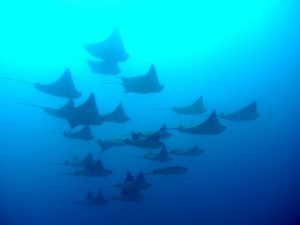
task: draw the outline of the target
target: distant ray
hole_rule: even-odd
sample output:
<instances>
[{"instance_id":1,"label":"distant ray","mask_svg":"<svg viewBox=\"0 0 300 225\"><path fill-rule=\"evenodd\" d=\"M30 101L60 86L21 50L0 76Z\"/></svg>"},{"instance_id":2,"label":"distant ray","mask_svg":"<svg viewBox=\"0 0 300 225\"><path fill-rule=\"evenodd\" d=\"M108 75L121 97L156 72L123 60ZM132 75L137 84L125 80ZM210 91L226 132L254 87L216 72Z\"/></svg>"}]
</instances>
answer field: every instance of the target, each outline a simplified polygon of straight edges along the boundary
<instances>
[{"instance_id":1,"label":"distant ray","mask_svg":"<svg viewBox=\"0 0 300 225\"><path fill-rule=\"evenodd\" d=\"M67 160L63 162L56 163L52 163L48 165L62 165L70 167L85 167L89 164L94 164L95 162L94 158L92 154L93 153L88 153L84 158L80 160L78 157L73 157L73 159L71 160Z\"/></svg>"},{"instance_id":2,"label":"distant ray","mask_svg":"<svg viewBox=\"0 0 300 225\"><path fill-rule=\"evenodd\" d=\"M77 203L80 205L95 207L102 207L107 205L108 203L108 202L104 197L102 191L100 191L94 196L91 191L88 191L86 195L86 199L83 201L78 201Z\"/></svg>"},{"instance_id":3,"label":"distant ray","mask_svg":"<svg viewBox=\"0 0 300 225\"><path fill-rule=\"evenodd\" d=\"M179 107L175 106L171 109L175 112L179 114L190 115L197 115L202 114L207 111L203 104L203 98L201 95L195 102L190 105L182 107Z\"/></svg>"},{"instance_id":4,"label":"distant ray","mask_svg":"<svg viewBox=\"0 0 300 225\"><path fill-rule=\"evenodd\" d=\"M246 106L235 112L227 114L222 113L218 116L223 119L237 122L244 121L248 121L257 119L260 115L257 111L257 102L255 101L250 104Z\"/></svg>"},{"instance_id":5,"label":"distant ray","mask_svg":"<svg viewBox=\"0 0 300 225\"><path fill-rule=\"evenodd\" d=\"M10 80L21 83L32 85L37 89L44 93L54 96L72 99L80 98L81 94L75 87L70 70L67 68L59 79L52 83L47 84L33 83L27 82L5 77L4 79Z\"/></svg>"},{"instance_id":6,"label":"distant ray","mask_svg":"<svg viewBox=\"0 0 300 225\"><path fill-rule=\"evenodd\" d=\"M142 94L146 94L159 92L163 90L164 86L160 84L156 71L155 67L152 63L149 70L146 75L137 76L133 77L122 77L122 84L124 88L126 93L132 92Z\"/></svg>"},{"instance_id":7,"label":"distant ray","mask_svg":"<svg viewBox=\"0 0 300 225\"><path fill-rule=\"evenodd\" d=\"M133 132L133 135L131 139L127 138L123 140L121 140L124 144L132 146L139 148L147 148L154 149L163 147L164 145L160 140L158 134L156 133L150 136L145 138L141 138L137 136Z\"/></svg>"},{"instance_id":8,"label":"distant ray","mask_svg":"<svg viewBox=\"0 0 300 225\"><path fill-rule=\"evenodd\" d=\"M118 147L122 147L126 145L123 141L113 140L106 140L98 139L96 142L101 149L101 153L102 153L107 150L111 148Z\"/></svg>"},{"instance_id":9,"label":"distant ray","mask_svg":"<svg viewBox=\"0 0 300 225\"><path fill-rule=\"evenodd\" d=\"M179 166L171 166L167 167L155 169L151 172L150 173L146 173L146 174L161 175L165 176L168 175L177 175L182 174L187 172L189 170L185 167Z\"/></svg>"},{"instance_id":10,"label":"distant ray","mask_svg":"<svg viewBox=\"0 0 300 225\"><path fill-rule=\"evenodd\" d=\"M126 114L123 106L122 103L119 103L115 110L108 114L104 115L102 115L102 119L107 122L122 123L124 123L130 120L130 119Z\"/></svg>"},{"instance_id":11,"label":"distant ray","mask_svg":"<svg viewBox=\"0 0 300 225\"><path fill-rule=\"evenodd\" d=\"M156 133L158 134L160 140L161 139L166 139L172 136L173 135L169 132L166 124L164 124L158 129L160 130L149 132L139 132L135 134L139 137L145 138L153 135Z\"/></svg>"},{"instance_id":12,"label":"distant ray","mask_svg":"<svg viewBox=\"0 0 300 225\"><path fill-rule=\"evenodd\" d=\"M84 126L83 128L78 131L74 132L75 131L66 131L63 133L65 137L73 139L84 140L93 140L94 138L94 137L89 126Z\"/></svg>"},{"instance_id":13,"label":"distant ray","mask_svg":"<svg viewBox=\"0 0 300 225\"><path fill-rule=\"evenodd\" d=\"M215 135L220 133L223 132L226 128L225 126L221 125L218 119L218 117L215 111L216 110L214 110L209 117L209 118L199 125L192 127L185 127L180 125L178 129L178 131L185 133L193 134L198 135Z\"/></svg>"},{"instance_id":14,"label":"distant ray","mask_svg":"<svg viewBox=\"0 0 300 225\"><path fill-rule=\"evenodd\" d=\"M73 175L77 176L94 177L103 177L108 176L112 174L112 171L105 168L104 168L102 163L100 159L98 159L95 163L87 164L85 168L83 170L74 172L72 173L64 173L61 175Z\"/></svg>"},{"instance_id":15,"label":"distant ray","mask_svg":"<svg viewBox=\"0 0 300 225\"><path fill-rule=\"evenodd\" d=\"M150 160L160 162L169 162L171 159L168 154L168 152L165 145L161 148L161 149L159 153L155 154L150 152L149 153L144 155L144 158Z\"/></svg>"},{"instance_id":16,"label":"distant ray","mask_svg":"<svg viewBox=\"0 0 300 225\"><path fill-rule=\"evenodd\" d=\"M122 188L120 192L120 194L116 195L113 196L114 201L115 200L127 202L139 202L144 199L144 197L140 192L138 188L134 188L129 190L130 189Z\"/></svg>"},{"instance_id":17,"label":"distant ray","mask_svg":"<svg viewBox=\"0 0 300 225\"><path fill-rule=\"evenodd\" d=\"M88 64L91 69L92 72L94 73L98 73L106 75L116 75L120 73L122 71L120 71L118 62L116 61L108 60L110 61L94 61L88 60Z\"/></svg>"},{"instance_id":18,"label":"distant ray","mask_svg":"<svg viewBox=\"0 0 300 225\"><path fill-rule=\"evenodd\" d=\"M99 113L98 108L96 103L95 94L91 93L88 99L80 105L76 107L73 109L71 114L66 118L71 128L73 128L79 125L86 125L84 126L93 125L99 125L103 123L103 121Z\"/></svg>"},{"instance_id":19,"label":"distant ray","mask_svg":"<svg viewBox=\"0 0 300 225\"><path fill-rule=\"evenodd\" d=\"M93 56L100 59L107 60L111 61L110 60L122 62L127 61L129 57L129 55L125 50L124 46L119 29L115 28L112 32L107 38L100 42L92 44L85 44L84 48Z\"/></svg>"},{"instance_id":20,"label":"distant ray","mask_svg":"<svg viewBox=\"0 0 300 225\"><path fill-rule=\"evenodd\" d=\"M169 154L181 156L196 156L201 154L205 151L197 146L199 145L195 145L191 148L185 149L172 149L169 153Z\"/></svg>"}]
</instances>

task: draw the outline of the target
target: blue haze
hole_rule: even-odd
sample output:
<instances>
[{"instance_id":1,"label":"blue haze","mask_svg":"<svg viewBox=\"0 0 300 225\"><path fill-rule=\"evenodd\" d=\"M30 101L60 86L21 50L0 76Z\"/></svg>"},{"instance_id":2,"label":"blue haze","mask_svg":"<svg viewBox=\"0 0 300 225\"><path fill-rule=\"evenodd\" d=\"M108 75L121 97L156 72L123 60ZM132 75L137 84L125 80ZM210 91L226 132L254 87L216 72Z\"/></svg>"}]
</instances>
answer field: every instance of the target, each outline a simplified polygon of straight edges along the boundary
<instances>
[{"instance_id":1,"label":"blue haze","mask_svg":"<svg viewBox=\"0 0 300 225\"><path fill-rule=\"evenodd\" d=\"M203 94L208 111L227 112L233 111L257 99L260 118L254 121L241 123L221 121L227 128L225 132L216 136L192 136L172 131L173 137L166 141L168 148L189 147L196 143L205 150L204 154L195 158L174 157L168 165L183 165L189 168L189 172L181 176L159 177L152 176L146 177L152 185L150 189L143 191L144 199L141 203L125 203L111 200L107 207L97 208L74 206L71 202L84 199L87 190L97 191L103 186L115 183L124 177L126 171L148 171L164 165L137 158L123 158L129 155L142 155L145 151L132 148L113 149L100 155L100 150L95 143L70 140L58 134L45 134L69 129L65 122L51 117L39 110L19 104L25 102L54 107L62 105L64 100L46 95L26 85L0 80L0 225L59 225L66 224L137 225L222 225L294 225L299 224L299 131L299 50L299 3L295 0L234 0L196 1L102 0L26 1L17 0L0 3L0 14L0 75L28 81L46 83L55 80L67 66L71 68L76 85L83 95L76 103L83 102L93 90L101 113L110 112L121 100L131 121L126 124L106 124L92 128L95 135L104 139L119 137L132 131L156 129L166 122L171 128L180 124L191 125L204 121L208 114L190 117L177 115L170 111L159 111L152 108L188 104ZM96 42L107 36L115 26L119 27L127 50L131 56L127 62L121 64L122 75L129 76L144 74L153 62L156 66L159 78L165 88L161 93L145 95L124 94L121 87L107 84L119 79L91 73L86 62L91 57L83 50L83 44ZM57 175L73 169L57 166L49 166L48 163L63 161L75 155L82 157L88 152L92 152L103 160L104 166L115 171L110 178L85 178ZM109 199L117 190L104 189L104 195Z\"/></svg>"}]
</instances>

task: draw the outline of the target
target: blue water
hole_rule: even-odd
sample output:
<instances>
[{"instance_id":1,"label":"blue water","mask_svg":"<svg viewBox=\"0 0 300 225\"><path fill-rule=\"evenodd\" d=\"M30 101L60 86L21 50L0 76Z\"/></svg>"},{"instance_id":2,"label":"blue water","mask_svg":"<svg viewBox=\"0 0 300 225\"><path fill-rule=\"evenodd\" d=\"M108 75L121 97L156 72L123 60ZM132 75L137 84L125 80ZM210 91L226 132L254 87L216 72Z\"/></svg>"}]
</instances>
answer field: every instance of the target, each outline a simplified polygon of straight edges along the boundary
<instances>
[{"instance_id":1,"label":"blue water","mask_svg":"<svg viewBox=\"0 0 300 225\"><path fill-rule=\"evenodd\" d=\"M83 102L93 90L95 94L100 113L110 112L121 100L131 120L125 124L106 124L92 127L93 133L99 138L107 139L119 137L132 131L155 130L165 122L169 127L198 124L205 120L212 110L227 112L233 111L254 100L258 102L259 119L249 122L237 123L220 120L227 127L226 131L216 136L193 136L172 131L173 136L165 142L168 148L189 147L196 143L204 150L204 154L194 158L173 157L171 162L164 164L144 160L140 158L125 158L129 155L141 155L147 151L128 147L109 150L102 154L95 143L67 139L61 135L46 132L60 132L69 129L65 121L50 117L40 110L19 104L25 102L53 107L58 107L64 103L63 99L46 95L29 86L0 80L0 172L0 224L57 225L63 224L162 225L176 224L183 225L269 225L298 225L299 221L299 131L299 52L299 5L296 0L195 1L189 0L183 2L134 0L126 1L96 1L70 0L24 1L16 0L1 4L0 69L2 76L34 82L48 83L54 80L69 66L77 87L84 94L75 104ZM122 75L131 76L144 74L153 62L156 66L159 78L165 89L159 93L146 95L124 94L122 87L105 84L119 79L91 73L86 62L90 57L83 49L83 44L96 42L106 37L115 26L119 26L126 49L132 57L126 62L121 64ZM109 198L119 191L112 189L103 190L104 196L111 201L107 206L99 208L77 206L69 203L84 199L88 190L96 192L106 185L113 184L123 178L128 170L134 173L141 171L147 172L165 165L182 165L188 167L188 173L170 177L147 176L152 188L142 191L145 199L138 203L117 202ZM83 157L88 151L101 158L105 166L114 172L112 176L105 178L90 178L58 175L59 173L72 171L72 168L46 164L66 160L76 156ZM160 111L153 108L188 104L202 94L209 113L199 116L181 116L169 111Z\"/></svg>"}]
</instances>

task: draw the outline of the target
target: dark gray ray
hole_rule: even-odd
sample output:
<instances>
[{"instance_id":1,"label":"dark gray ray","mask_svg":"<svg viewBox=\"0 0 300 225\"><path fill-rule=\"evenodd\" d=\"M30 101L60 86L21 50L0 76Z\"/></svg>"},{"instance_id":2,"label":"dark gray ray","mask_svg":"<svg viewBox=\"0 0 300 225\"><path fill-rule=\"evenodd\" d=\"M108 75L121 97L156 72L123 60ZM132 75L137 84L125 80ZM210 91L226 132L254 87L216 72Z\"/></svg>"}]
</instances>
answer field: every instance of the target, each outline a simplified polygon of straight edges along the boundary
<instances>
[{"instance_id":1,"label":"dark gray ray","mask_svg":"<svg viewBox=\"0 0 300 225\"><path fill-rule=\"evenodd\" d=\"M146 75L144 75L132 77L122 77L122 84L124 88L126 93L132 92L142 94L154 93L159 92L163 90L164 86L160 84L155 67L152 63L149 70Z\"/></svg>"},{"instance_id":2,"label":"dark gray ray","mask_svg":"<svg viewBox=\"0 0 300 225\"><path fill-rule=\"evenodd\" d=\"M88 64L91 69L92 72L94 73L98 73L106 75L116 75L120 73L121 72L119 68L119 63L116 61L109 60L103 61L94 61L88 60Z\"/></svg>"},{"instance_id":3,"label":"dark gray ray","mask_svg":"<svg viewBox=\"0 0 300 225\"><path fill-rule=\"evenodd\" d=\"M113 199L116 200L127 202L139 202L144 199L144 196L140 193L139 189L135 188L130 189L124 188L122 188L120 192L120 194L116 195L113 196Z\"/></svg>"},{"instance_id":4,"label":"dark gray ray","mask_svg":"<svg viewBox=\"0 0 300 225\"><path fill-rule=\"evenodd\" d=\"M63 134L65 137L73 139L84 140L93 140L94 138L94 136L91 131L90 126L84 126L83 128L78 131L65 131Z\"/></svg>"},{"instance_id":5,"label":"dark gray ray","mask_svg":"<svg viewBox=\"0 0 300 225\"><path fill-rule=\"evenodd\" d=\"M130 54L126 53L124 46L119 29L116 27L108 37L102 41L97 43L91 44L85 44L84 47L86 50L88 52L93 56L100 59L110 61L124 62L125 60L126 62L129 57L129 55Z\"/></svg>"},{"instance_id":6,"label":"dark gray ray","mask_svg":"<svg viewBox=\"0 0 300 225\"><path fill-rule=\"evenodd\" d=\"M130 120L130 119L126 114L123 106L122 103L119 103L115 110L108 114L104 115L102 115L102 119L106 122L123 123L124 123Z\"/></svg>"},{"instance_id":7,"label":"dark gray ray","mask_svg":"<svg viewBox=\"0 0 300 225\"><path fill-rule=\"evenodd\" d=\"M141 138L135 135L133 135L133 137L131 139L127 138L123 140L119 140L122 141L123 141L124 144L132 146L139 148L147 148L154 149L163 147L164 145L160 140L158 134L156 133L150 136L145 138Z\"/></svg>"},{"instance_id":8,"label":"dark gray ray","mask_svg":"<svg viewBox=\"0 0 300 225\"><path fill-rule=\"evenodd\" d=\"M114 147L121 147L126 145L123 141L111 140L106 140L98 139L96 142L101 149L101 153L102 153L107 150Z\"/></svg>"},{"instance_id":9,"label":"dark gray ray","mask_svg":"<svg viewBox=\"0 0 300 225\"><path fill-rule=\"evenodd\" d=\"M163 145L163 146L159 153L155 154L155 153L150 152L144 155L144 158L150 160L160 162L167 162L171 161L171 159L168 154L168 152L165 145Z\"/></svg>"},{"instance_id":10,"label":"dark gray ray","mask_svg":"<svg viewBox=\"0 0 300 225\"><path fill-rule=\"evenodd\" d=\"M169 153L173 155L184 156L196 156L201 154L205 151L197 146L199 145L194 145L193 147L186 149L172 149Z\"/></svg>"},{"instance_id":11,"label":"dark gray ray","mask_svg":"<svg viewBox=\"0 0 300 225\"><path fill-rule=\"evenodd\" d=\"M74 103L73 99L69 99L66 104L59 108L53 108L42 106L32 104L24 103L23 104L33 107L42 109L48 114L54 117L66 119L67 118L72 114L72 111L74 107Z\"/></svg>"},{"instance_id":12,"label":"dark gray ray","mask_svg":"<svg viewBox=\"0 0 300 225\"><path fill-rule=\"evenodd\" d=\"M185 173L189 170L185 167L179 166L169 166L171 167L167 167L155 169L151 172L150 173L146 173L146 174L161 175L176 175L184 173Z\"/></svg>"},{"instance_id":13,"label":"dark gray ray","mask_svg":"<svg viewBox=\"0 0 300 225\"><path fill-rule=\"evenodd\" d=\"M104 168L102 163L100 159L98 159L95 163L87 164L86 166L83 170L74 172L72 173L65 173L61 175L74 175L78 176L93 177L101 177L108 176L112 174L112 171Z\"/></svg>"},{"instance_id":14,"label":"dark gray ray","mask_svg":"<svg viewBox=\"0 0 300 225\"><path fill-rule=\"evenodd\" d=\"M220 118L228 120L237 122L244 121L248 121L257 119L260 115L257 111L257 102L255 101L250 104L242 108L235 112L227 114L222 113L218 116L220 116Z\"/></svg>"},{"instance_id":15,"label":"dark gray ray","mask_svg":"<svg viewBox=\"0 0 300 225\"><path fill-rule=\"evenodd\" d=\"M221 125L218 119L218 117L215 111L216 110L214 110L209 117L209 118L199 125L192 127L184 127L180 125L178 129L178 131L185 133L193 134L198 135L215 135L220 133L224 131L226 128L225 126Z\"/></svg>"},{"instance_id":16,"label":"dark gray ray","mask_svg":"<svg viewBox=\"0 0 300 225\"><path fill-rule=\"evenodd\" d=\"M10 80L16 82L35 86L33 87L44 93L47 94L54 96L65 98L74 99L78 98L82 95L81 94L76 88L74 84L70 70L67 68L58 80L57 80L52 83L46 84L34 83L18 80L12 78L6 77L2 77L2 79Z\"/></svg>"},{"instance_id":17,"label":"dark gray ray","mask_svg":"<svg viewBox=\"0 0 300 225\"><path fill-rule=\"evenodd\" d=\"M151 185L150 183L146 181L145 177L143 172L140 172L137 176L135 180L133 181L135 186L139 189L146 189L150 187Z\"/></svg>"},{"instance_id":18,"label":"dark gray ray","mask_svg":"<svg viewBox=\"0 0 300 225\"><path fill-rule=\"evenodd\" d=\"M102 191L99 191L95 197L91 191L88 191L86 195L86 197L85 201L78 201L77 203L80 205L95 207L102 207L108 204L108 202L104 197Z\"/></svg>"},{"instance_id":19,"label":"dark gray ray","mask_svg":"<svg viewBox=\"0 0 300 225\"><path fill-rule=\"evenodd\" d=\"M179 114L190 115L197 115L202 114L208 110L204 107L203 102L203 98L201 95L195 102L190 105L182 107L179 107L175 106L171 109L175 112Z\"/></svg>"},{"instance_id":20,"label":"dark gray ray","mask_svg":"<svg viewBox=\"0 0 300 225\"><path fill-rule=\"evenodd\" d=\"M68 67L64 72L62 76L56 81L52 83L48 84L44 84L36 83L34 85L35 88L47 94L59 97L62 97L72 99L80 98L81 94L80 92L76 90L72 77L72 76L70 71Z\"/></svg>"},{"instance_id":21,"label":"dark gray ray","mask_svg":"<svg viewBox=\"0 0 300 225\"><path fill-rule=\"evenodd\" d=\"M140 137L144 138L154 135L156 133L157 133L160 139L166 139L172 136L172 134L168 131L167 126L166 124L163 124L161 128L158 130L153 132L149 131L151 132L140 132L136 133L138 137Z\"/></svg>"},{"instance_id":22,"label":"dark gray ray","mask_svg":"<svg viewBox=\"0 0 300 225\"><path fill-rule=\"evenodd\" d=\"M85 167L89 165L95 164L96 162L92 154L93 153L89 153L81 160L80 160L76 157L75 157L71 160L70 161L68 160L64 162L65 167L66 166L77 167Z\"/></svg>"},{"instance_id":23,"label":"dark gray ray","mask_svg":"<svg viewBox=\"0 0 300 225\"><path fill-rule=\"evenodd\" d=\"M86 125L84 126L93 125L99 125L103 123L103 121L99 113L98 108L96 103L95 94L91 93L88 99L80 105L76 107L74 107L71 114L66 118L71 128L73 128L79 125Z\"/></svg>"}]
</instances>

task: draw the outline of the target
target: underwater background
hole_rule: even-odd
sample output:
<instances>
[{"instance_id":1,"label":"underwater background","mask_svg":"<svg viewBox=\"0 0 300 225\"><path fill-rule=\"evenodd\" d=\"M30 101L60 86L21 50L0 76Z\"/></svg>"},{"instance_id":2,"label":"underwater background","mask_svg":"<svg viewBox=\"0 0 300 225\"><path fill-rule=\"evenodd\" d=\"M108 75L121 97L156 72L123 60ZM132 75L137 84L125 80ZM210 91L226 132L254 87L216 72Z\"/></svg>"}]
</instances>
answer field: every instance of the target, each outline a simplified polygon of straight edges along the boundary
<instances>
[{"instance_id":1,"label":"underwater background","mask_svg":"<svg viewBox=\"0 0 300 225\"><path fill-rule=\"evenodd\" d=\"M260 117L256 120L238 123L220 120L227 128L222 134L209 136L183 134L172 129L172 137L165 141L167 148L187 148L197 143L205 152L197 157L172 157L172 161L164 164L145 160L138 157L148 151L127 146L101 153L95 141L84 141L68 139L57 133L70 129L65 121L50 117L40 110L20 103L28 103L58 108L65 103L64 99L44 94L29 86L0 79L0 225L18 224L35 225L81 224L148 225L158 224L203 225L251 225L255 224L292 225L300 224L299 190L300 186L299 173L299 76L299 3L295 0L230 0L198 1L98 0L11 1L0 3L1 34L0 39L0 76L32 82L48 83L57 79L67 67L71 69L75 85L83 94L75 103L80 104L94 91L100 113L110 112L121 100L131 120L125 124L104 123L100 126L93 126L92 130L96 138L111 139L129 134L133 131L155 130L165 123L170 127L198 124L205 120L214 109L218 112L231 112L253 101L257 101ZM97 42L105 38L117 26L120 30L125 47L130 55L128 61L121 64L121 76L145 75L151 63L155 64L159 80L165 87L161 92L148 94L124 93L123 87L107 84L118 81L120 76L107 76L91 73L86 60L92 58L83 48L84 44ZM97 192L104 186L114 184L124 177L129 170L136 175L139 171L149 172L156 168L178 164L188 168L188 172L179 176L146 176L152 187L142 191L144 198L141 202L119 202L110 198L119 191L115 189L103 189L103 196L109 200L109 204L103 207L87 207L71 204L75 201L84 199L87 191ZM101 159L106 167L113 171L112 176L96 178L59 175L73 170L60 165L50 165L77 156L84 157L89 152ZM156 108L188 104L202 95L208 112L198 116L179 115L169 110L157 110Z\"/></svg>"}]
</instances>

